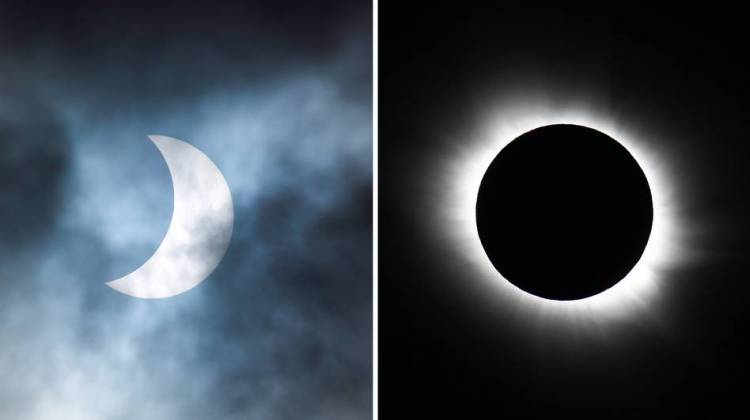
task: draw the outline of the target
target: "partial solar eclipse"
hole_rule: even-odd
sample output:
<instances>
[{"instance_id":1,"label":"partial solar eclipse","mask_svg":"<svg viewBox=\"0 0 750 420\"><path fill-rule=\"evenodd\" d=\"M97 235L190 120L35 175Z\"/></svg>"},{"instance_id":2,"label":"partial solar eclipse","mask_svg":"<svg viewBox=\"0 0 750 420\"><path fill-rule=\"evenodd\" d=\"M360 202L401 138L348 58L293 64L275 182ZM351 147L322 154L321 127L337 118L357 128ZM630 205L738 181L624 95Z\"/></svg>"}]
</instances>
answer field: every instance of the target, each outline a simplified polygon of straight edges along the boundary
<instances>
[{"instance_id":1,"label":"partial solar eclipse","mask_svg":"<svg viewBox=\"0 0 750 420\"><path fill-rule=\"evenodd\" d=\"M154 254L141 266L130 274L106 284L112 288L122 293L135 297L147 299L167 298L186 292L199 284L210 275L222 259L227 249L232 235L234 215L231 192L221 172L205 154L188 143L170 137L153 135L149 137L162 154L168 166L173 181L174 197L174 207L171 223L162 242Z\"/></svg>"}]
</instances>

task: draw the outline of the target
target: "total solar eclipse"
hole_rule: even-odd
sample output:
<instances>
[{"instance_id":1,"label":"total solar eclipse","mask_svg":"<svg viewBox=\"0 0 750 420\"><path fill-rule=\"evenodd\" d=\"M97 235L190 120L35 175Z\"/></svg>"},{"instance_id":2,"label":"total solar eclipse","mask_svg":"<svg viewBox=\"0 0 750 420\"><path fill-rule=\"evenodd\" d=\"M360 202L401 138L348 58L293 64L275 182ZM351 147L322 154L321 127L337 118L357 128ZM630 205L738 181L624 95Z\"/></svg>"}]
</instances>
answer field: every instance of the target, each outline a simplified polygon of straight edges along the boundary
<instances>
[{"instance_id":1,"label":"total solar eclipse","mask_svg":"<svg viewBox=\"0 0 750 420\"><path fill-rule=\"evenodd\" d=\"M626 276L639 260L648 242L653 220L653 205L650 187L643 171L629 151L613 138L592 128L569 124L557 124L537 128L519 136L500 151L486 170L479 188L476 205L476 222L479 238L487 255L497 271L515 286L533 295L552 300L578 300L598 294L613 286Z\"/></svg>"}]
</instances>

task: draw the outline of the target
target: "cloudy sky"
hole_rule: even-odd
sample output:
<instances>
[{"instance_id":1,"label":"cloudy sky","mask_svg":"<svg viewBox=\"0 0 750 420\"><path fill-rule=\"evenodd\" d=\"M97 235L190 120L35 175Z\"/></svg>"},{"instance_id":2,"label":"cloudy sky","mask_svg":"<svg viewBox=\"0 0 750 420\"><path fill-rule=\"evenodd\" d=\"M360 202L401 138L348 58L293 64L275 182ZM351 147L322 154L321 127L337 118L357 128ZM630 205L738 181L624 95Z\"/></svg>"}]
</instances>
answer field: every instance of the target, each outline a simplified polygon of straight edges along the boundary
<instances>
[{"instance_id":1,"label":"cloudy sky","mask_svg":"<svg viewBox=\"0 0 750 420\"><path fill-rule=\"evenodd\" d=\"M24 2L3 2L0 11L0 299L0 418L46 419L357 419L371 417L371 396L371 4L358 1L252 4L167 2L120 5L82 1L29 5ZM183 139L205 152L224 173L235 200L235 232L226 255L214 274L194 290L167 300L145 301L117 293L103 284L136 269L154 252L166 232L172 212L172 187L167 166L146 135L161 134Z\"/></svg>"}]
</instances>

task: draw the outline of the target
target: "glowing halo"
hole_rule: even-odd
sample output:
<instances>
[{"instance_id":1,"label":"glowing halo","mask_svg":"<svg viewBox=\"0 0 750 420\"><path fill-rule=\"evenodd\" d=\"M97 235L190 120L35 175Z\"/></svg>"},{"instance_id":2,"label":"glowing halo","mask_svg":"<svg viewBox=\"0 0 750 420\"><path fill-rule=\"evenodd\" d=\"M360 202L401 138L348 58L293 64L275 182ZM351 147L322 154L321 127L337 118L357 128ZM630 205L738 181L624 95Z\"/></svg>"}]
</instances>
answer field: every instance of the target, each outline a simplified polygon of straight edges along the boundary
<instances>
[{"instance_id":1,"label":"glowing halo","mask_svg":"<svg viewBox=\"0 0 750 420\"><path fill-rule=\"evenodd\" d=\"M591 323L596 324L632 316L638 308L645 309L664 293L663 273L674 266L684 255L679 226L680 222L675 184L665 159L661 159L657 150L646 142L613 120L586 106L543 106L528 103L502 106L495 110L485 126L481 127L477 135L461 138L447 157L442 158L444 172L441 177L433 178L439 197L437 217L433 219L444 238L485 283L493 286L503 303L512 305L519 311L530 312L539 317L557 322ZM475 206L480 183L487 168L502 148L518 136L535 128L554 124L575 124L593 128L606 134L618 141L631 153L645 174L652 192L653 206L653 223L650 238L639 261L623 279L612 287L596 295L584 299L567 301L550 300L530 294L518 288L501 276L492 265L483 248L477 232L475 217Z\"/></svg>"}]
</instances>

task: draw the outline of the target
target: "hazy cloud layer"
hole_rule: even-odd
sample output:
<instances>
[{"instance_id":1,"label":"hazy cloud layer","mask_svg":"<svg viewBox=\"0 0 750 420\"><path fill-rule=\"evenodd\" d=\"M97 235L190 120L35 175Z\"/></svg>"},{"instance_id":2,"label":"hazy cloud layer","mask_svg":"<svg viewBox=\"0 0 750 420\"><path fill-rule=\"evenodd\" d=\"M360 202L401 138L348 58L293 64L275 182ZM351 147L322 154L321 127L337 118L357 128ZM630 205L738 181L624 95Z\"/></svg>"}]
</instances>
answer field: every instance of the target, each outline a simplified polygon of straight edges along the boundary
<instances>
[{"instance_id":1,"label":"hazy cloud layer","mask_svg":"<svg viewBox=\"0 0 750 420\"><path fill-rule=\"evenodd\" d=\"M0 418L49 419L368 419L371 414L371 168L370 4L333 2L316 6L219 4L192 7L183 3L117 6L78 2L40 8L19 4L0 7L0 240ZM147 134L163 134L186 140L206 153L224 173L236 203L234 234L225 258L211 277L193 291L168 300L142 301L116 293L103 284L140 266L157 247L168 227L172 208L172 187L167 167Z\"/></svg>"}]
</instances>

